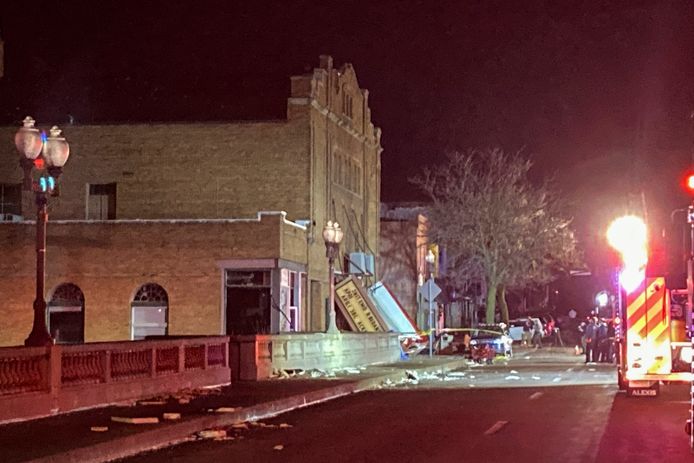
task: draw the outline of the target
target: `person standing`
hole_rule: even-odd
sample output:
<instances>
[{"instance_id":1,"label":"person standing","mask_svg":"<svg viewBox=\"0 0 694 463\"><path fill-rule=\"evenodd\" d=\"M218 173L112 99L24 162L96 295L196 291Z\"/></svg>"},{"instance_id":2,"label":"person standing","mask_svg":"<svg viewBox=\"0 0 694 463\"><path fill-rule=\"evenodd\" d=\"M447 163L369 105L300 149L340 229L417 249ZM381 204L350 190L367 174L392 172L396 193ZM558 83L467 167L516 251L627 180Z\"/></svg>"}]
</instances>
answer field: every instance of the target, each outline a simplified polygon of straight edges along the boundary
<instances>
[{"instance_id":1,"label":"person standing","mask_svg":"<svg viewBox=\"0 0 694 463\"><path fill-rule=\"evenodd\" d=\"M614 363L615 357L615 327L614 322L612 319L607 326L607 362Z\"/></svg>"},{"instance_id":2,"label":"person standing","mask_svg":"<svg viewBox=\"0 0 694 463\"><path fill-rule=\"evenodd\" d=\"M543 328L541 323L539 319L535 318L533 321L533 328L532 343L534 347L538 349L543 347L542 346Z\"/></svg>"},{"instance_id":3,"label":"person standing","mask_svg":"<svg viewBox=\"0 0 694 463\"><path fill-rule=\"evenodd\" d=\"M521 344L523 346L528 346L531 344L532 336L533 322L529 316L523 323L523 328Z\"/></svg>"},{"instance_id":4,"label":"person standing","mask_svg":"<svg viewBox=\"0 0 694 463\"><path fill-rule=\"evenodd\" d=\"M595 361L595 352L594 352L596 337L596 326L594 318L590 317L584 331L585 347L585 363L590 363Z\"/></svg>"},{"instance_id":5,"label":"person standing","mask_svg":"<svg viewBox=\"0 0 694 463\"><path fill-rule=\"evenodd\" d=\"M608 334L607 325L605 321L599 320L596 327L597 355L596 361L601 362L607 362L608 348Z\"/></svg>"}]
</instances>

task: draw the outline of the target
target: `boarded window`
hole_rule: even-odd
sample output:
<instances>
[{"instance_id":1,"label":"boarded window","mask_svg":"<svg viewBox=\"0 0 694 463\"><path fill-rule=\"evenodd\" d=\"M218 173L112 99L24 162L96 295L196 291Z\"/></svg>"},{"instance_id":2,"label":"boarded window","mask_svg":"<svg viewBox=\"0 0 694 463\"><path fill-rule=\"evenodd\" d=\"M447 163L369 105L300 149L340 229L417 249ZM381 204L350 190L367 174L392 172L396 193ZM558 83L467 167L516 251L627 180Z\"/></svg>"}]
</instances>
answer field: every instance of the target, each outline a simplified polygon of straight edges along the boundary
<instances>
[{"instance_id":1,"label":"boarded window","mask_svg":"<svg viewBox=\"0 0 694 463\"><path fill-rule=\"evenodd\" d=\"M116 203L117 183L108 183L106 184L88 184L88 190L86 212L86 216L87 220L112 220L116 219Z\"/></svg>"}]
</instances>

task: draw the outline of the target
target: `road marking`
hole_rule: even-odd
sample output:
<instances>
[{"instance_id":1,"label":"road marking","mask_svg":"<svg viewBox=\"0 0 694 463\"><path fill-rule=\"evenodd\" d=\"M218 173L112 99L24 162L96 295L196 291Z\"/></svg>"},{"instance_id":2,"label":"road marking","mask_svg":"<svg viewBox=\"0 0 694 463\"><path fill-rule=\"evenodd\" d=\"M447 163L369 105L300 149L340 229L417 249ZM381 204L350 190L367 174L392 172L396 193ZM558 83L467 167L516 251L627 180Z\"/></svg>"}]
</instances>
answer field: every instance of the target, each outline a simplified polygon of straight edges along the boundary
<instances>
[{"instance_id":1,"label":"road marking","mask_svg":"<svg viewBox=\"0 0 694 463\"><path fill-rule=\"evenodd\" d=\"M529 396L529 400L534 400L542 396L544 394L541 392L536 392Z\"/></svg>"},{"instance_id":2,"label":"road marking","mask_svg":"<svg viewBox=\"0 0 694 463\"><path fill-rule=\"evenodd\" d=\"M565 371L567 372L571 372L575 369L572 367L570 368L569 368Z\"/></svg>"},{"instance_id":3,"label":"road marking","mask_svg":"<svg viewBox=\"0 0 694 463\"><path fill-rule=\"evenodd\" d=\"M556 377L551 381L554 382L559 382L563 379L560 377Z\"/></svg>"},{"instance_id":4,"label":"road marking","mask_svg":"<svg viewBox=\"0 0 694 463\"><path fill-rule=\"evenodd\" d=\"M496 433L497 432L507 424L508 424L508 421L498 421L483 433L486 435L491 435Z\"/></svg>"}]
</instances>

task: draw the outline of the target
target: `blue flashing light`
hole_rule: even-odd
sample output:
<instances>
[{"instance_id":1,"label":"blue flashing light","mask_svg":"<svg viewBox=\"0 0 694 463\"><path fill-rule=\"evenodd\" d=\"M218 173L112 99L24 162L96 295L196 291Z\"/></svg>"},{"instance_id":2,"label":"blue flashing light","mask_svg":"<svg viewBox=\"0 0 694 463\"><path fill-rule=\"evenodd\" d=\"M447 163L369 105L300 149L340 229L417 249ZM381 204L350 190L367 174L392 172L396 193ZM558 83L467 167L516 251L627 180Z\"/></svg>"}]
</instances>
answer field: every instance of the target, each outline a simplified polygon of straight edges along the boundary
<instances>
[{"instance_id":1,"label":"blue flashing light","mask_svg":"<svg viewBox=\"0 0 694 463\"><path fill-rule=\"evenodd\" d=\"M46 143L47 139L47 136L44 130L42 130L41 133L41 137L42 143Z\"/></svg>"}]
</instances>

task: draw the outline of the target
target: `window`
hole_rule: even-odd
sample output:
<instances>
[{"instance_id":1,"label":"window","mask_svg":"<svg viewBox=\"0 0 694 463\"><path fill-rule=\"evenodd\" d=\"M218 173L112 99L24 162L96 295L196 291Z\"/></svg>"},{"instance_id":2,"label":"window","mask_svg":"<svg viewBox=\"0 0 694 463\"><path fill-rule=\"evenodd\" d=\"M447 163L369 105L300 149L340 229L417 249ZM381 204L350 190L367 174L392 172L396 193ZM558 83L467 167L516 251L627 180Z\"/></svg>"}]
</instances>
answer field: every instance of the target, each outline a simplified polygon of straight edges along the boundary
<instances>
[{"instance_id":1,"label":"window","mask_svg":"<svg viewBox=\"0 0 694 463\"><path fill-rule=\"evenodd\" d=\"M108 183L106 184L88 184L86 211L86 220L112 220L116 219L116 201L117 183Z\"/></svg>"},{"instance_id":2,"label":"window","mask_svg":"<svg viewBox=\"0 0 694 463\"><path fill-rule=\"evenodd\" d=\"M21 184L4 184L0 183L0 220L12 220L6 217L10 215L19 217L22 213L22 193Z\"/></svg>"},{"instance_id":3,"label":"window","mask_svg":"<svg viewBox=\"0 0 694 463\"><path fill-rule=\"evenodd\" d=\"M140 287L135 295L131 304L132 315L131 336L132 340L139 340L144 339L148 336L162 336L168 334L168 296L165 290L160 285L149 283Z\"/></svg>"},{"instance_id":4,"label":"window","mask_svg":"<svg viewBox=\"0 0 694 463\"><path fill-rule=\"evenodd\" d=\"M344 86L343 88L343 111L344 115L351 119L353 116L353 100L351 96L346 92L346 88Z\"/></svg>"},{"instance_id":5,"label":"window","mask_svg":"<svg viewBox=\"0 0 694 463\"><path fill-rule=\"evenodd\" d=\"M290 271L289 274L289 287L288 310L288 315L290 322L290 331L299 331L300 327L301 288L301 273Z\"/></svg>"},{"instance_id":6,"label":"window","mask_svg":"<svg viewBox=\"0 0 694 463\"><path fill-rule=\"evenodd\" d=\"M75 344L84 342L84 296L80 288L70 282L57 287L48 303L48 324L51 335L58 344Z\"/></svg>"},{"instance_id":7,"label":"window","mask_svg":"<svg viewBox=\"0 0 694 463\"><path fill-rule=\"evenodd\" d=\"M334 183L352 192L357 195L361 195L362 181L362 169L360 163L355 159L344 153L338 152L333 153L332 177L333 183Z\"/></svg>"}]
</instances>

